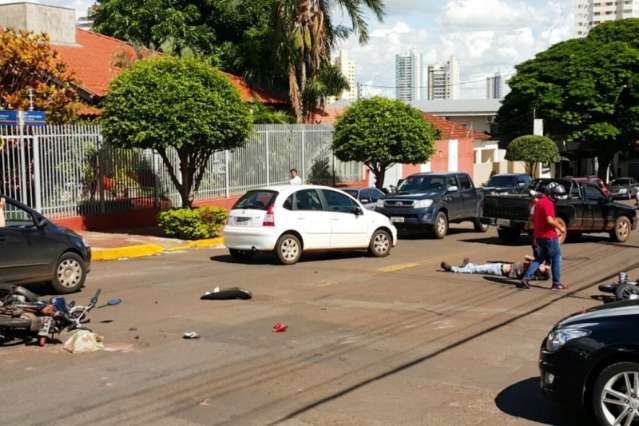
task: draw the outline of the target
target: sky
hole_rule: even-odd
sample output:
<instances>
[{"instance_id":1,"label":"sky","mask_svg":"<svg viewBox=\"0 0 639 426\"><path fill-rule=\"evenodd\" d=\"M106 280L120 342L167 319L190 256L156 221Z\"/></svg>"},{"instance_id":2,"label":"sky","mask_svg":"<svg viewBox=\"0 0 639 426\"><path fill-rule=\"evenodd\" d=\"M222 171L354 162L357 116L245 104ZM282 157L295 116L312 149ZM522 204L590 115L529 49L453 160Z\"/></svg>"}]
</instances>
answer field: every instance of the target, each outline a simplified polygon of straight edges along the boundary
<instances>
[{"instance_id":1,"label":"sky","mask_svg":"<svg viewBox=\"0 0 639 426\"><path fill-rule=\"evenodd\" d=\"M366 45L360 45L355 37L351 37L338 46L347 50L356 63L356 79L365 85L369 93L394 97L394 89L386 88L395 86L395 54L407 54L412 49L423 54L426 64L445 62L450 55L455 55L461 66L461 98L481 98L485 96L485 77L498 71L507 76L512 75L515 65L533 57L537 53L558 42L572 37L573 27L572 0L385 0L386 14L383 22L379 22L372 14L368 16L370 39ZM43 3L75 8L78 16L83 16L94 0L39 0ZM337 11L337 20L344 19L341 12ZM0 0L1 4L16 0Z\"/></svg>"}]
</instances>

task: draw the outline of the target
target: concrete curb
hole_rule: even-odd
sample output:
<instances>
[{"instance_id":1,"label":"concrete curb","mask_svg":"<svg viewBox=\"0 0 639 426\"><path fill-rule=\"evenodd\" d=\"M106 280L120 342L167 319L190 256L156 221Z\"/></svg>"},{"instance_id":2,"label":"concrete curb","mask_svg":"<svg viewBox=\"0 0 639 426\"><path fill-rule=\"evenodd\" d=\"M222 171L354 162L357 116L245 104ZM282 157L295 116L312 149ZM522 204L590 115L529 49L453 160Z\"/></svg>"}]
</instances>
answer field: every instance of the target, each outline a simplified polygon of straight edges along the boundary
<instances>
[{"instance_id":1,"label":"concrete curb","mask_svg":"<svg viewBox=\"0 0 639 426\"><path fill-rule=\"evenodd\" d=\"M208 239L192 241L178 246L168 248L155 244L146 244L113 248L92 248L92 261L102 261L115 260L125 258L137 258L157 255L166 252L172 252L194 248L221 246L224 242L223 237Z\"/></svg>"}]
</instances>

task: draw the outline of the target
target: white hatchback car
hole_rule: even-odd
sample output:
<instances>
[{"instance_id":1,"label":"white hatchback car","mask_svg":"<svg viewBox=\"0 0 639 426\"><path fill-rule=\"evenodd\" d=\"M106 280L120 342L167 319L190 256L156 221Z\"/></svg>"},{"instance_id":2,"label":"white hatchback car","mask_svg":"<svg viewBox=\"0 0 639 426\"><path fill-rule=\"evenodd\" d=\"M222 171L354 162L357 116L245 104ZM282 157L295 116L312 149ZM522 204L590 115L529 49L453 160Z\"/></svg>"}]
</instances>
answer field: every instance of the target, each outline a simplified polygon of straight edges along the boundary
<instances>
[{"instance_id":1,"label":"white hatchback car","mask_svg":"<svg viewBox=\"0 0 639 426\"><path fill-rule=\"evenodd\" d=\"M342 191L327 187L308 185L287 185L270 187L249 191L238 200L229 213L228 223L224 230L225 243L234 259L247 260L257 252L274 252L278 260L284 264L294 264L300 259L302 252L334 250L338 251L355 250L368 250L371 255L377 257L387 256L397 242L397 230L386 216L364 208L358 201Z\"/></svg>"}]
</instances>

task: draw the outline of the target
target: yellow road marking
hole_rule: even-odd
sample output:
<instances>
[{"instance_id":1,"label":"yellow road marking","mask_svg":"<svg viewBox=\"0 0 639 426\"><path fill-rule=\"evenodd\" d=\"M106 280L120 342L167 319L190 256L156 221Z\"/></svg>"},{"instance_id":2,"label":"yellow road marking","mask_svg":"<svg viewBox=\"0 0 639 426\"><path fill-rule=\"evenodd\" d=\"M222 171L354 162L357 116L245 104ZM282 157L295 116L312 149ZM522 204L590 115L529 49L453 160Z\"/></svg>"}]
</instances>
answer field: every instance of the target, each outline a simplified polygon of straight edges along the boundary
<instances>
[{"instance_id":1,"label":"yellow road marking","mask_svg":"<svg viewBox=\"0 0 639 426\"><path fill-rule=\"evenodd\" d=\"M399 271L416 267L420 265L420 263L407 263L403 264L393 265L378 269L378 271L387 273L390 272L395 272Z\"/></svg>"}]
</instances>

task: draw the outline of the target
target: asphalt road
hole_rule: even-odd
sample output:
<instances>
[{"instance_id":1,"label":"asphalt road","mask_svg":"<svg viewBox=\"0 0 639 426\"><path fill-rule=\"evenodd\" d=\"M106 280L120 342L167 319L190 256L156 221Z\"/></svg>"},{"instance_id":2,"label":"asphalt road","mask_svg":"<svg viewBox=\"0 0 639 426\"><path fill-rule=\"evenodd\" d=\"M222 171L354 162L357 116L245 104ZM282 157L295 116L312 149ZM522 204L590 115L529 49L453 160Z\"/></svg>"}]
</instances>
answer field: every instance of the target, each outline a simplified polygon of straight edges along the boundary
<instances>
[{"instance_id":1,"label":"asphalt road","mask_svg":"<svg viewBox=\"0 0 639 426\"><path fill-rule=\"evenodd\" d=\"M543 400L538 390L537 363L539 344L554 323L570 313L598 304L596 284L612 274L628 269L639 275L639 237L623 245L611 244L606 236L585 237L581 242L564 245L564 277L570 292L552 292L547 282L530 290L519 290L508 280L450 274L438 271L442 258L456 265L466 256L476 261L518 260L531 251L526 240L515 246L500 246L492 230L485 234L474 233L469 227L455 227L445 240L404 239L388 258L374 259L358 254L330 254L309 256L296 266L275 266L269 257L259 257L247 264L233 263L224 250L198 250L138 260L96 263L84 292L74 297L84 303L98 286L104 290L103 299L122 297L122 305L94 310L92 327L105 338L108 351L75 356L64 352L59 344L44 348L19 346L0 348L0 374L3 384L0 394L0 424L45 424L270 425L503 425L536 424L559 425L585 424L572 413L565 413ZM255 294L250 301L199 301L200 294L217 286L242 286ZM272 333L271 327L280 321L290 326L286 333ZM197 340L182 340L182 333L193 330L202 336Z\"/></svg>"}]
</instances>

